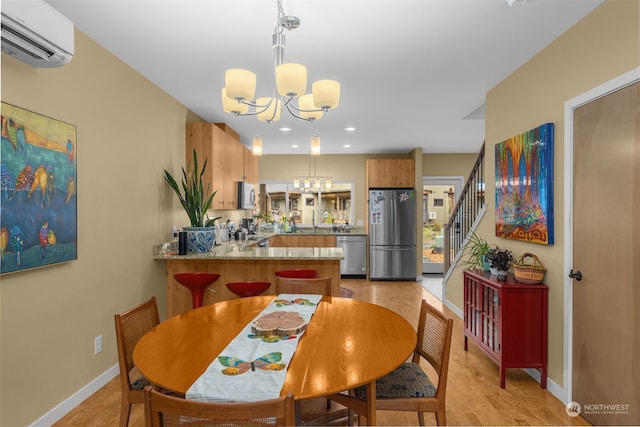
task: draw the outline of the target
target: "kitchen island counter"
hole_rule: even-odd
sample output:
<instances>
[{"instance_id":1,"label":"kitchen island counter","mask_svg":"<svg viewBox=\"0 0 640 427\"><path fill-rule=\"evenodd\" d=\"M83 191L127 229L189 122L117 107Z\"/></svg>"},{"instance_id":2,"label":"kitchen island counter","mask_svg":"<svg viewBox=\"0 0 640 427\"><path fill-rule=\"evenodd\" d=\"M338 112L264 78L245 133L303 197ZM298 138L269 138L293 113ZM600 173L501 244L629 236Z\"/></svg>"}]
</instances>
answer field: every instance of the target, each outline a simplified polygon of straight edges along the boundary
<instances>
[{"instance_id":1,"label":"kitchen island counter","mask_svg":"<svg viewBox=\"0 0 640 427\"><path fill-rule=\"evenodd\" d=\"M154 246L154 259L161 260L233 260L241 259L252 260L285 260L293 258L297 260L313 260L317 259L330 260L342 260L344 256L341 248L336 247L332 248L318 247L313 248L309 247L274 247L244 246L232 243L223 243L222 245L214 247L211 252L201 253L197 253L189 252L185 255L178 255L175 250L163 250L161 245Z\"/></svg>"},{"instance_id":2,"label":"kitchen island counter","mask_svg":"<svg viewBox=\"0 0 640 427\"><path fill-rule=\"evenodd\" d=\"M275 294L275 272L279 270L300 268L320 270L320 277L332 277L332 295L339 295L340 281L340 262L344 257L342 249L337 247L259 247L256 240L249 240L245 246L235 242L225 242L206 253L189 253L185 255L178 255L174 243L156 245L153 249L153 258L166 264L167 317L172 317L190 310L192 300L190 292L173 278L176 273L189 272L208 272L220 274L220 278L205 291L203 303L205 305L238 297L227 289L226 282L263 281L271 282L271 286L264 294ZM257 236L258 241L265 236Z\"/></svg>"}]
</instances>

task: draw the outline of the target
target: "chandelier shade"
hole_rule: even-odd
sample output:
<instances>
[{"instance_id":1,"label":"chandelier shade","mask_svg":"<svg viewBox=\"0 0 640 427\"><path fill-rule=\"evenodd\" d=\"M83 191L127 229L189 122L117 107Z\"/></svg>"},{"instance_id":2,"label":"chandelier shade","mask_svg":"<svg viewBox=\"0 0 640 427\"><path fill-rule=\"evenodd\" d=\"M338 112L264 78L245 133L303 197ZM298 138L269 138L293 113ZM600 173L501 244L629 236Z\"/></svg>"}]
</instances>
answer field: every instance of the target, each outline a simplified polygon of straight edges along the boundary
<instances>
[{"instance_id":1,"label":"chandelier shade","mask_svg":"<svg viewBox=\"0 0 640 427\"><path fill-rule=\"evenodd\" d=\"M230 69L225 72L225 85L227 96L235 100L246 100L250 101L254 99L257 79L256 74L250 71L242 69Z\"/></svg>"},{"instance_id":2,"label":"chandelier shade","mask_svg":"<svg viewBox=\"0 0 640 427\"><path fill-rule=\"evenodd\" d=\"M299 97L300 116L306 119L311 119L316 120L322 118L323 114L323 111L317 109L314 103L314 99L312 94L306 94Z\"/></svg>"},{"instance_id":3,"label":"chandelier shade","mask_svg":"<svg viewBox=\"0 0 640 427\"><path fill-rule=\"evenodd\" d=\"M339 104L340 94L340 83L334 80L320 80L312 83L312 93L315 107L327 111L333 108L337 108Z\"/></svg>"},{"instance_id":4,"label":"chandelier shade","mask_svg":"<svg viewBox=\"0 0 640 427\"><path fill-rule=\"evenodd\" d=\"M294 98L304 94L307 86L307 70L304 65L293 63L285 63L277 66L276 71L276 83L278 92L281 96Z\"/></svg>"},{"instance_id":5,"label":"chandelier shade","mask_svg":"<svg viewBox=\"0 0 640 427\"><path fill-rule=\"evenodd\" d=\"M281 112L281 101L277 98L262 97L257 99L256 102L257 118L261 121L271 123L279 120Z\"/></svg>"},{"instance_id":6,"label":"chandelier shade","mask_svg":"<svg viewBox=\"0 0 640 427\"><path fill-rule=\"evenodd\" d=\"M225 112L236 115L239 115L247 113L249 109L249 105L238 102L238 101L227 96L226 88L222 88L221 93L223 109Z\"/></svg>"}]
</instances>

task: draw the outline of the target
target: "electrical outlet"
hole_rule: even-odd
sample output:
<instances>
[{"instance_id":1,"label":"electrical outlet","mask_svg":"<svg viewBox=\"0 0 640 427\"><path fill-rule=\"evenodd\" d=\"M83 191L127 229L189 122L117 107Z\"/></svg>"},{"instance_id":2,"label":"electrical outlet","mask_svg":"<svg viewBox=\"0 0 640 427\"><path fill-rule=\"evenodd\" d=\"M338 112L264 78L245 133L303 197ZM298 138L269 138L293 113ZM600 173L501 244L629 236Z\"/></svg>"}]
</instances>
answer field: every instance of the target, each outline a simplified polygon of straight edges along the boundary
<instances>
[{"instance_id":1,"label":"electrical outlet","mask_svg":"<svg viewBox=\"0 0 640 427\"><path fill-rule=\"evenodd\" d=\"M102 350L102 335L99 335L94 338L94 353L95 355L99 354Z\"/></svg>"}]
</instances>

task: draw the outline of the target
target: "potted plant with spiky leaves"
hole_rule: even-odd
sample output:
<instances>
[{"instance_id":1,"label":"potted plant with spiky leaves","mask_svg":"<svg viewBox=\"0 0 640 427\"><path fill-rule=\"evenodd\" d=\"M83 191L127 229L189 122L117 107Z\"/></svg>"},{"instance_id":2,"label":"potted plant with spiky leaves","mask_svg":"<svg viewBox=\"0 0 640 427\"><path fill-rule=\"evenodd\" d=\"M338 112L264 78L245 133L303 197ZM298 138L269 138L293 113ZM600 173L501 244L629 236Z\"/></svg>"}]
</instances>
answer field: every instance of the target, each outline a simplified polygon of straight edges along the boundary
<instances>
[{"instance_id":1,"label":"potted plant with spiky leaves","mask_svg":"<svg viewBox=\"0 0 640 427\"><path fill-rule=\"evenodd\" d=\"M207 165L206 157L201 169L198 168L198 160L195 148L193 151L193 164L187 163L186 169L182 167L182 177L180 186L169 170L164 169L164 178L167 183L175 192L183 208L189 217L190 227L183 227L183 231L187 232L187 241L189 250L193 252L209 252L213 246L215 239L214 222L221 217L211 218L208 217L207 210L210 206L218 190L211 192L208 184L205 192L203 178Z\"/></svg>"},{"instance_id":2,"label":"potted plant with spiky leaves","mask_svg":"<svg viewBox=\"0 0 640 427\"><path fill-rule=\"evenodd\" d=\"M464 246L464 257L461 261L461 265L465 268L470 269L489 270L488 260L487 262L486 257L490 250L492 248L485 238L478 235L472 231L469 236Z\"/></svg>"}]
</instances>

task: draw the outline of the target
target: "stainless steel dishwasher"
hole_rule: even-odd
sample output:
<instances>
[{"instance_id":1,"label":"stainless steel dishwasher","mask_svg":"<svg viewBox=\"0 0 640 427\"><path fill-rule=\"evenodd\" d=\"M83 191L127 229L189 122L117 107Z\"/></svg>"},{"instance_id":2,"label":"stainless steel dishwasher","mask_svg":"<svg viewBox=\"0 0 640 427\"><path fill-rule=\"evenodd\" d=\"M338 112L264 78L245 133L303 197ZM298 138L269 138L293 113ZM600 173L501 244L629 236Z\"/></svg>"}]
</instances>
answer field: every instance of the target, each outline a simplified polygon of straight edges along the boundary
<instances>
[{"instance_id":1,"label":"stainless steel dishwasher","mask_svg":"<svg viewBox=\"0 0 640 427\"><path fill-rule=\"evenodd\" d=\"M351 236L345 235L338 235L336 238L337 247L342 248L344 255L344 259L341 260L340 267L341 276L357 276L366 277L366 235L355 235Z\"/></svg>"}]
</instances>

